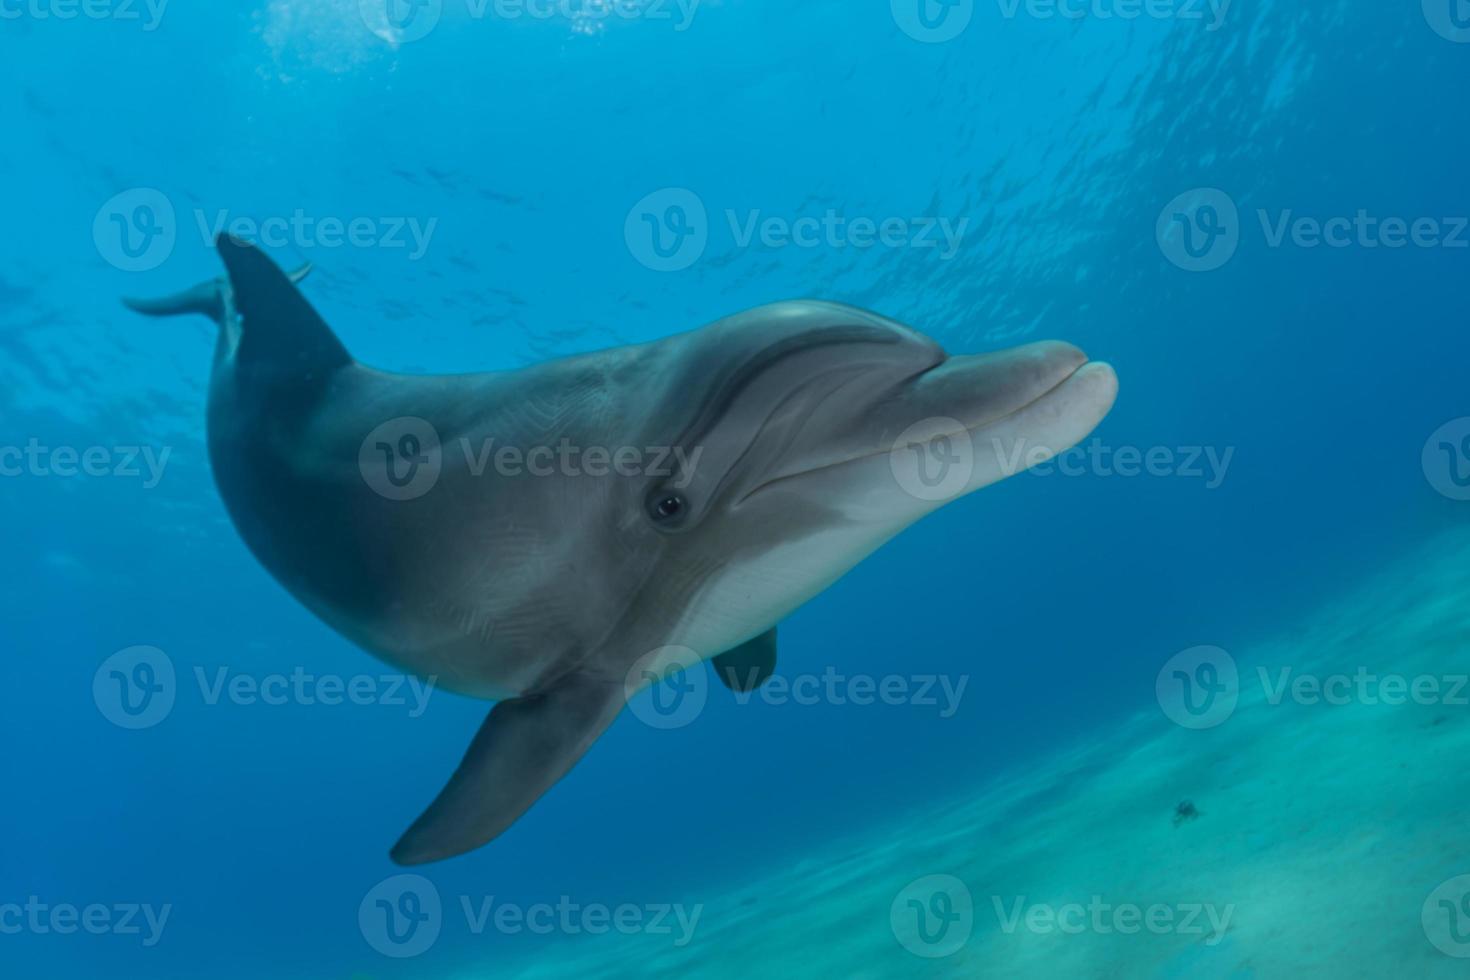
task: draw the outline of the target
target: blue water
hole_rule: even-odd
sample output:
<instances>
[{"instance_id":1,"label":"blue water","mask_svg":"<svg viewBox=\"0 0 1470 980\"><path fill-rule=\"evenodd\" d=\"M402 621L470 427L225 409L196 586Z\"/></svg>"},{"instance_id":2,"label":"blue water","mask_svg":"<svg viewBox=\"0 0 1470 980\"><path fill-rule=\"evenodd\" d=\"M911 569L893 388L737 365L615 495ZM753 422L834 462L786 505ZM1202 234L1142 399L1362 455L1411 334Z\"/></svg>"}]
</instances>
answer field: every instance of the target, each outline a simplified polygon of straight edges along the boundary
<instances>
[{"instance_id":1,"label":"blue water","mask_svg":"<svg viewBox=\"0 0 1470 980\"><path fill-rule=\"evenodd\" d=\"M425 870L441 893L515 902L692 903L733 883L783 873L825 843L944 800L1148 705L1160 664L1191 645L1243 646L1465 513L1427 480L1419 456L1431 432L1465 412L1467 248L1401 247L1272 245L1259 216L1433 219L1448 237L1470 212L1464 91L1470 48L1432 29L1436 4L1236 1L1217 27L1187 18L1010 18L984 1L954 40L927 44L907 35L885 3L705 1L682 31L680 18L470 18L462 0L448 0L432 34L394 44L368 30L355 0L169 5L158 21L56 16L61 0L0 2L0 398L3 445L169 451L162 478L21 473L0 480L9 568L3 602L0 901L172 907L161 937L28 929L0 935L0 974L9 977L439 977L536 956L546 937L448 928L428 953L385 959L363 938L358 905L394 869L387 848L435 795L484 716L484 704L438 693L420 718L401 705L207 704L193 674L391 674L311 616L260 568L232 529L210 479L202 419L214 329L204 320L145 321L120 307L120 295L166 293L219 274L205 227L218 216L435 221L426 249L326 245L299 236L271 252L282 264L315 263L306 292L361 361L398 371L480 371L665 336L763 302L810 295L879 310L964 353L1055 336L1116 365L1122 394L1095 437L1108 447L1231 450L1224 477L1020 474L912 527L781 626L783 670L970 677L952 718L926 706L737 705L718 688L697 725L661 733L625 716L529 815L490 847ZM969 219L956 254L906 247L741 245L723 215L821 218L829 209L851 217ZM160 725L129 732L99 712L92 681L104 659L133 644L165 650L182 679L176 706ZM658 272L625 230L631 208L663 188L688 188L708 210L708 243L688 269ZM1197 188L1219 188L1237 208L1230 261L1207 272L1185 271L1155 229L1171 200ZM158 191L174 210L167 259L135 273L101 210L139 187Z\"/></svg>"}]
</instances>

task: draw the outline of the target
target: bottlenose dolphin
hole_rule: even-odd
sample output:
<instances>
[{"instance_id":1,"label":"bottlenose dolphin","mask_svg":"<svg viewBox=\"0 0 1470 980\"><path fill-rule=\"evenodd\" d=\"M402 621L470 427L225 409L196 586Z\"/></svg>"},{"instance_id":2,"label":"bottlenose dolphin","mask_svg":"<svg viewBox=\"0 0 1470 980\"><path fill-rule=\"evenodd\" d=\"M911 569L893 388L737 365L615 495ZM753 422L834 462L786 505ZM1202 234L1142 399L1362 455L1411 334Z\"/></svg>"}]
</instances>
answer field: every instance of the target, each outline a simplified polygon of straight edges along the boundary
<instances>
[{"instance_id":1,"label":"bottlenose dolphin","mask_svg":"<svg viewBox=\"0 0 1470 980\"><path fill-rule=\"evenodd\" d=\"M331 627L383 660L460 693L497 702L445 789L390 852L396 863L417 864L463 854L501 834L574 765L635 692L686 651L711 661L728 687L756 687L774 670L776 624L908 525L952 500L1071 447L1086 437L1111 409L1118 386L1112 369L1064 343L1046 342L980 356L948 356L935 341L880 315L834 303L803 301L762 306L660 341L564 358L513 372L409 377L359 365L299 290L296 282L253 245L223 235L216 242L227 276L170 298L128 304L149 315L203 312L219 325L208 403L208 452L220 494L247 547L282 585ZM574 467L535 451L551 447L584 452Z\"/></svg>"}]
</instances>

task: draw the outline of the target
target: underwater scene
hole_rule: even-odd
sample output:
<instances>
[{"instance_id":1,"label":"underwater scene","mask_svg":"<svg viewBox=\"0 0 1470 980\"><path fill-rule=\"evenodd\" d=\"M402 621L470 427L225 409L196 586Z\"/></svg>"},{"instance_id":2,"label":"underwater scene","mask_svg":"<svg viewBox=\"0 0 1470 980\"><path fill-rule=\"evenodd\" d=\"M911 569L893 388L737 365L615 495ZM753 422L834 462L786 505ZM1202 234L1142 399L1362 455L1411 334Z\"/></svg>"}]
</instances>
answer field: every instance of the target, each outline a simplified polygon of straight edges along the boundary
<instances>
[{"instance_id":1,"label":"underwater scene","mask_svg":"<svg viewBox=\"0 0 1470 980\"><path fill-rule=\"evenodd\" d=\"M248 0L0 0L0 490L8 558L0 691L0 977L30 980L923 977L1242 980L1467 976L1470 967L1470 392L1469 1L1456 0Z\"/></svg>"}]
</instances>

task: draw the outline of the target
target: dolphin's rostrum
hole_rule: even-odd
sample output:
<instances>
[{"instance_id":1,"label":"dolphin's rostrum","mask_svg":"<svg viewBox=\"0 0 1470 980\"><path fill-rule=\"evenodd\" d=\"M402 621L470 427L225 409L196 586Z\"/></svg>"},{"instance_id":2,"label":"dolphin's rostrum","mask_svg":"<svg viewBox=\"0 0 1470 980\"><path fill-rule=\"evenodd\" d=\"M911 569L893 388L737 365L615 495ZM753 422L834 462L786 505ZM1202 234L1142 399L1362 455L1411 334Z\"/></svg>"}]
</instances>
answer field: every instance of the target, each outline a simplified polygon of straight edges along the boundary
<instances>
[{"instance_id":1,"label":"dolphin's rostrum","mask_svg":"<svg viewBox=\"0 0 1470 980\"><path fill-rule=\"evenodd\" d=\"M908 525L944 503L1009 475L1018 457L1030 465L1077 444L1107 415L1117 391L1113 371L1064 343L1037 343L989 355L951 357L927 337L875 314L830 302L788 302L757 308L661 341L564 358L514 372L410 377L358 364L296 287L296 282L254 246L224 235L217 242L228 276L170 299L129 304L148 315L202 312L220 325L209 398L208 451L221 495L246 545L289 591L335 629L380 658L459 693L498 701L444 790L391 851L396 862L415 865L464 853L498 836L573 766L627 703L630 671L658 650L692 650L734 688L758 686L775 667L775 625ZM567 446L584 455L583 465L565 466Z\"/></svg>"}]
</instances>

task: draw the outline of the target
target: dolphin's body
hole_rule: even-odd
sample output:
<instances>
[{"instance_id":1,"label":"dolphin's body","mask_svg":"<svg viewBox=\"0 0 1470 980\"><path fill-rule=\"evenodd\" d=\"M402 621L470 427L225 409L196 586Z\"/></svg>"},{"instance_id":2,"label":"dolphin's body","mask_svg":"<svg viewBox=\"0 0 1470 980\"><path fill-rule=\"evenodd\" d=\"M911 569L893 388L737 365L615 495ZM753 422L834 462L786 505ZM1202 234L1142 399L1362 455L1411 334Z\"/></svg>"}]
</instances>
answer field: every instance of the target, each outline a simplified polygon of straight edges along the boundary
<instances>
[{"instance_id":1,"label":"dolphin's body","mask_svg":"<svg viewBox=\"0 0 1470 980\"><path fill-rule=\"evenodd\" d=\"M255 247L224 236L217 243L229 275L169 300L129 304L149 314L204 312L221 325L209 396L208 447L218 487L240 535L264 566L317 616L374 655L459 693L498 701L448 786L391 852L398 863L416 864L457 855L493 840L569 770L624 706L629 692L679 658L669 649L716 661L730 686L759 684L774 668L774 626L902 529L949 500L1009 475L1019 454L1029 465L1078 443L1107 414L1117 393L1114 372L1064 343L1035 344L986 356L950 357L932 340L881 316L833 303L793 302L757 308L666 340L556 360L519 371L455 376L408 376L379 372L356 363L288 277ZM936 461L967 463L957 482L938 495L904 478L903 458L933 449ZM576 473L552 464L535 447L578 449ZM519 469L495 455L509 446L522 454Z\"/></svg>"}]
</instances>

